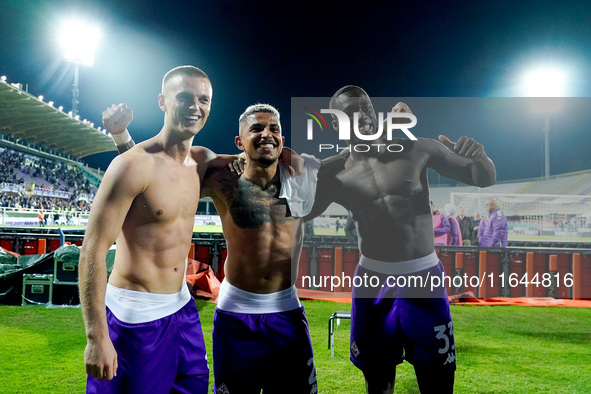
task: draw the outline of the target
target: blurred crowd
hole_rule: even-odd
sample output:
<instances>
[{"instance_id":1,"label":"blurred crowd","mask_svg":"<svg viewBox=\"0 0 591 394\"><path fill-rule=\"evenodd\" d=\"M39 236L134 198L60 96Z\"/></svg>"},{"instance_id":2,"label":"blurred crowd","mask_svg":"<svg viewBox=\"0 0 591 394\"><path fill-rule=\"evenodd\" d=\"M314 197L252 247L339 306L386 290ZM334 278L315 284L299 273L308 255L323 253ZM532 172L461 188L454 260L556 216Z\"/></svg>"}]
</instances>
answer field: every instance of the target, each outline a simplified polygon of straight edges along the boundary
<instances>
[{"instance_id":1,"label":"blurred crowd","mask_svg":"<svg viewBox=\"0 0 591 394\"><path fill-rule=\"evenodd\" d=\"M76 200L72 198L68 199L64 199L52 197L31 197L24 195L19 195L4 193L0 197L0 207L15 208L25 211L42 209L51 211L52 210L75 211L89 212L90 208L90 204L84 200Z\"/></svg>"},{"instance_id":2,"label":"blurred crowd","mask_svg":"<svg viewBox=\"0 0 591 394\"><path fill-rule=\"evenodd\" d=\"M17 194L5 190L0 197L0 207L14 208L22 210L43 209L47 211L59 210L64 211L88 212L90 208L89 202L79 197L83 195L93 195L97 190L80 170L65 163L47 159L35 157L5 148L0 148L0 183L27 186ZM36 189L65 192L66 198L61 198L45 196L38 196L31 192Z\"/></svg>"},{"instance_id":3,"label":"blurred crowd","mask_svg":"<svg viewBox=\"0 0 591 394\"><path fill-rule=\"evenodd\" d=\"M24 177L17 178L14 169L20 169L24 167L24 155L7 149L2 149L0 153L2 158L0 162L0 183L5 183L24 184Z\"/></svg>"}]
</instances>

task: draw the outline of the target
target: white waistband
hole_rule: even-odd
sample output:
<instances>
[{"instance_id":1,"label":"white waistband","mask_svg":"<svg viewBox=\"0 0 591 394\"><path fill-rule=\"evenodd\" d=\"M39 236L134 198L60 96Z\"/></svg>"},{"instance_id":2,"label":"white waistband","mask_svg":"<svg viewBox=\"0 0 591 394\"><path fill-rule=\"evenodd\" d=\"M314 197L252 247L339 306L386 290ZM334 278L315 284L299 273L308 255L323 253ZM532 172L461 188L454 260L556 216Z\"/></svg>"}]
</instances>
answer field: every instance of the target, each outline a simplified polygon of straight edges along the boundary
<instances>
[{"instance_id":1,"label":"white waistband","mask_svg":"<svg viewBox=\"0 0 591 394\"><path fill-rule=\"evenodd\" d=\"M225 279L220 285L217 308L223 311L237 313L249 313L258 314L283 312L300 308L301 304L297 296L297 290L295 286L276 292L267 294L262 294L245 291L234 286Z\"/></svg>"},{"instance_id":2,"label":"white waistband","mask_svg":"<svg viewBox=\"0 0 591 394\"><path fill-rule=\"evenodd\" d=\"M105 299L105 304L118 319L126 323L132 324L136 324L154 321L173 314L179 310L187 304L191 298L190 292L184 282L181 289L178 293L168 294L150 293L119 288L107 283Z\"/></svg>"},{"instance_id":3,"label":"white waistband","mask_svg":"<svg viewBox=\"0 0 591 394\"><path fill-rule=\"evenodd\" d=\"M362 255L360 260L359 265L369 270L383 274L396 275L407 274L427 269L437 265L440 262L435 251L434 252L426 256L416 259L399 262L385 262L372 259Z\"/></svg>"}]
</instances>

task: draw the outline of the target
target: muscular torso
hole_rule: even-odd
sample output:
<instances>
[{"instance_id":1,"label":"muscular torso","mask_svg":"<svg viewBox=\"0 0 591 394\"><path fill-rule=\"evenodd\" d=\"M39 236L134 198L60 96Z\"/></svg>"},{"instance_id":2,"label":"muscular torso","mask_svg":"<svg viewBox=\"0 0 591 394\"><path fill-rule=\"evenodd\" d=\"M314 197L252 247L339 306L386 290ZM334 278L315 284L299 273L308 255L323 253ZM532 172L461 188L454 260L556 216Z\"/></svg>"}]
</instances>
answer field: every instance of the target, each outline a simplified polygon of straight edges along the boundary
<instances>
[{"instance_id":1,"label":"muscular torso","mask_svg":"<svg viewBox=\"0 0 591 394\"><path fill-rule=\"evenodd\" d=\"M430 155L427 149L423 149L421 140L406 144L404 152L386 153L373 157L349 158L345 165L345 169L333 178L319 180L318 189L330 194L334 201L342 205L351 212L358 229L360 249L365 256L383 261L405 261L425 256L433 251L433 239L432 220L429 205L427 174L427 166Z\"/></svg>"},{"instance_id":2,"label":"muscular torso","mask_svg":"<svg viewBox=\"0 0 591 394\"><path fill-rule=\"evenodd\" d=\"M142 171L149 176L149 182L145 189L133 200L120 234L117 239L117 248L115 265L109 282L118 287L158 293L173 293L179 291L184 281L186 261L190 246L194 222L200 190L200 179L196 162L188 157L182 165L163 154L155 153L143 158ZM140 144L135 149L142 149Z\"/></svg>"},{"instance_id":3,"label":"muscular torso","mask_svg":"<svg viewBox=\"0 0 591 394\"><path fill-rule=\"evenodd\" d=\"M279 198L279 179L277 175L265 189L254 184L244 176L238 177L225 168L209 170L204 180L204 193L211 196L221 219L228 252L225 267L226 279L233 285L243 290L258 293L269 293L279 291L289 287L294 283L302 244L302 220L292 217L285 200Z\"/></svg>"}]
</instances>

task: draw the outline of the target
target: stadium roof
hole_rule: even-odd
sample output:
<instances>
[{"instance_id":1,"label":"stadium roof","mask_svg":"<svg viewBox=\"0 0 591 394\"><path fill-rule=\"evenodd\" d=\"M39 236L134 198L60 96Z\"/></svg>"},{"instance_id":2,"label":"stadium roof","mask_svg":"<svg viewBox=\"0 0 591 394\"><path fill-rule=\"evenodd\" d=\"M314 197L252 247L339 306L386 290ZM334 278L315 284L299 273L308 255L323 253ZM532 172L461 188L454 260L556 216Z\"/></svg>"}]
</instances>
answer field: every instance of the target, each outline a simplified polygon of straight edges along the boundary
<instances>
[{"instance_id":1,"label":"stadium roof","mask_svg":"<svg viewBox=\"0 0 591 394\"><path fill-rule=\"evenodd\" d=\"M79 158L98 153L116 150L112 138L104 132L95 128L89 122L76 119L64 112L20 89L21 85L15 84L8 84L3 79L0 83L0 132L15 139L21 139L31 144L51 149L57 152Z\"/></svg>"}]
</instances>

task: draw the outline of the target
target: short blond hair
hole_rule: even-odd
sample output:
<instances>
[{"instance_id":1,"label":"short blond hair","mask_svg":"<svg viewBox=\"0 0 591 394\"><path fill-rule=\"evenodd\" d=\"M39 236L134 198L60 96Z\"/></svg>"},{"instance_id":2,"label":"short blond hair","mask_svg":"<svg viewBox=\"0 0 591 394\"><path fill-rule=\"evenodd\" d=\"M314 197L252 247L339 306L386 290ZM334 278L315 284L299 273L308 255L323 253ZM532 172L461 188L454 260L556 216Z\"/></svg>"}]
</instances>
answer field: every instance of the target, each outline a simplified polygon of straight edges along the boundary
<instances>
[{"instance_id":1,"label":"short blond hair","mask_svg":"<svg viewBox=\"0 0 591 394\"><path fill-rule=\"evenodd\" d=\"M174 77L178 75L183 75L191 77L204 78L210 80L208 76L204 71L197 67L189 65L179 66L172 69L167 72L164 76L162 82L162 93L164 93L164 88L167 82Z\"/></svg>"}]
</instances>

